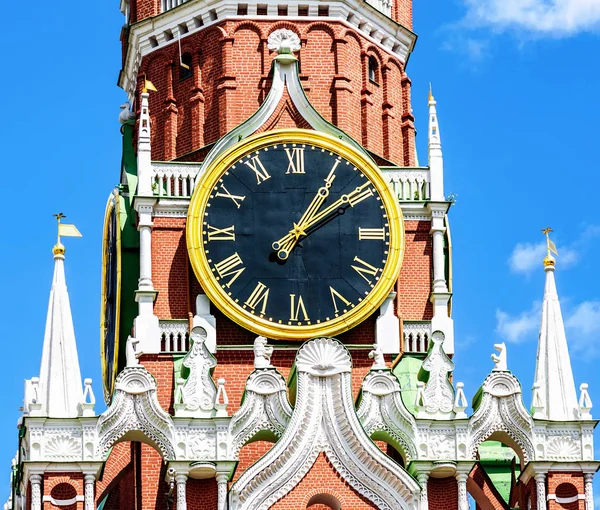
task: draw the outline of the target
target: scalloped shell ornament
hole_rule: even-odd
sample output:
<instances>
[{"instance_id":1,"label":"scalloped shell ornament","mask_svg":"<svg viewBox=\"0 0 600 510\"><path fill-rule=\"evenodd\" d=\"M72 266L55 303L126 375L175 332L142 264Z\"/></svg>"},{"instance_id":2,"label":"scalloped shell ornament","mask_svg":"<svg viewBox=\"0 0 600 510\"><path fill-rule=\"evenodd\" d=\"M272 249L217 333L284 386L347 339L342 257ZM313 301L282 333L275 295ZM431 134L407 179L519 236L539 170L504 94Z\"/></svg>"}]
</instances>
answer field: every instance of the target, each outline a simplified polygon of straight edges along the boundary
<instances>
[{"instance_id":1,"label":"scalloped shell ornament","mask_svg":"<svg viewBox=\"0 0 600 510\"><path fill-rule=\"evenodd\" d=\"M291 30L283 28L274 31L268 36L267 46L269 50L275 51L279 54L284 53L292 53L300 50L301 46L300 40L297 34Z\"/></svg>"},{"instance_id":2,"label":"scalloped shell ornament","mask_svg":"<svg viewBox=\"0 0 600 510\"><path fill-rule=\"evenodd\" d=\"M299 351L296 360L296 365L299 372L307 372L312 375L321 376L328 376L351 371L352 364L350 355L347 349L337 340L330 338L319 338L306 343Z\"/></svg>"}]
</instances>

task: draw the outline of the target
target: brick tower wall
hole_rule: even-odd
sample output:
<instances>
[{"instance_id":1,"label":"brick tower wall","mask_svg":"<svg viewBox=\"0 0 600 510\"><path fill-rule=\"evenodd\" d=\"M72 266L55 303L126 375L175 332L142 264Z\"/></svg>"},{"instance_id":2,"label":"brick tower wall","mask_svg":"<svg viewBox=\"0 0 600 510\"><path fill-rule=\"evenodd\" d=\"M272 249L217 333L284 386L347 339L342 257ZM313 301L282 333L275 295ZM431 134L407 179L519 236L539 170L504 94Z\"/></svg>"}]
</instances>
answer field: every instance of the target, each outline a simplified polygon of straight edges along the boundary
<instances>
[{"instance_id":1,"label":"brick tower wall","mask_svg":"<svg viewBox=\"0 0 600 510\"><path fill-rule=\"evenodd\" d=\"M288 28L299 34L302 45L300 56L300 78L311 103L324 118L335 124L380 158L402 166L414 166L414 120L410 112L410 82L400 61L372 44L357 32L336 21L323 22L308 19L294 22L270 21L224 21L181 40L182 54L190 54L192 63L190 76L185 77L179 64L179 50L176 42L167 47L156 50L143 59L138 76L138 104L145 74L159 90L149 96L152 125L152 156L154 160L169 160L201 161L207 152L197 150L212 143L247 119L259 108L270 88L270 70L275 53L267 49L267 36L278 28ZM369 59L376 63L374 80L369 80Z\"/></svg>"}]
</instances>

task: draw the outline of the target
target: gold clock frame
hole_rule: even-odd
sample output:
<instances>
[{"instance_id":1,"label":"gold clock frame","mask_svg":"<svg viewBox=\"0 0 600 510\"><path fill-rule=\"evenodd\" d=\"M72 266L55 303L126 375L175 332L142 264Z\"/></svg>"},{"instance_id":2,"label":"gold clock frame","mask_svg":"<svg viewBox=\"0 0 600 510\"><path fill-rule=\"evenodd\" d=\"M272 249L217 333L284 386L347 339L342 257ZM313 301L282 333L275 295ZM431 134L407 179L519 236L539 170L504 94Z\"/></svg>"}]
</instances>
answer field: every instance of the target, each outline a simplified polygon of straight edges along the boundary
<instances>
[{"instance_id":1,"label":"gold clock frame","mask_svg":"<svg viewBox=\"0 0 600 510\"><path fill-rule=\"evenodd\" d=\"M196 186L190 202L187 219L186 238L190 262L197 278L211 301L228 317L241 326L256 333L272 339L301 341L320 336L333 336L356 326L380 307L397 282L404 254L405 238L403 216L397 200L378 167L367 155L360 152L345 142L327 134L305 129L283 129L253 135L232 146L206 168ZM214 276L206 256L202 235L202 228L207 201L222 175L244 156L267 146L280 143L314 145L343 157L363 172L379 193L389 221L389 253L380 278L371 291L362 301L348 312L326 322L304 325L280 324L247 312L232 299L221 287Z\"/></svg>"},{"instance_id":2,"label":"gold clock frame","mask_svg":"<svg viewBox=\"0 0 600 510\"><path fill-rule=\"evenodd\" d=\"M101 309L100 314L100 336L101 364L105 401L108 403L114 390L118 368L119 350L120 320L121 280L121 239L120 216L120 196L116 188L110 195L106 205L103 230L102 257ZM107 247L110 217L114 209L116 220L116 247L117 257L116 286L115 307L116 305L115 322L115 345L113 357L113 372L109 387L107 387L107 361L105 358L105 338L106 328L104 320L106 309L106 295Z\"/></svg>"}]
</instances>

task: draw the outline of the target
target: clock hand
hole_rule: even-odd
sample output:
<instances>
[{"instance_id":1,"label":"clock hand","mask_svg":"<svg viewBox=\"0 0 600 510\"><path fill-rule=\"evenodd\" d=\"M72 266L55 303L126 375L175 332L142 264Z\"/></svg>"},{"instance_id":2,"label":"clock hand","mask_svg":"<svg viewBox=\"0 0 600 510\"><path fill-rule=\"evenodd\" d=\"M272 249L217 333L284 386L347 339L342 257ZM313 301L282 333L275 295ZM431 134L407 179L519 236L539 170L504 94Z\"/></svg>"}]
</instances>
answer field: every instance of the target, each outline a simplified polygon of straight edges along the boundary
<instances>
[{"instance_id":1,"label":"clock hand","mask_svg":"<svg viewBox=\"0 0 600 510\"><path fill-rule=\"evenodd\" d=\"M371 183L368 182L356 188L351 193L342 195L339 199L320 212L314 214L303 224L298 225L294 224L294 230L275 243L281 243L277 256L284 261L302 236L306 237L313 232L327 223L336 216L340 214L349 207L353 207L361 201L373 195L372 190L368 187Z\"/></svg>"},{"instance_id":2,"label":"clock hand","mask_svg":"<svg viewBox=\"0 0 600 510\"><path fill-rule=\"evenodd\" d=\"M293 223L293 229L283 237L272 244L273 249L277 251L280 259L285 260L299 239L301 235L306 235L303 226L317 213L324 202L329 195L329 191L335 178L334 172L340 160L336 160L336 162L328 175L324 181L325 185L318 189L317 193L300 219L297 223Z\"/></svg>"}]
</instances>

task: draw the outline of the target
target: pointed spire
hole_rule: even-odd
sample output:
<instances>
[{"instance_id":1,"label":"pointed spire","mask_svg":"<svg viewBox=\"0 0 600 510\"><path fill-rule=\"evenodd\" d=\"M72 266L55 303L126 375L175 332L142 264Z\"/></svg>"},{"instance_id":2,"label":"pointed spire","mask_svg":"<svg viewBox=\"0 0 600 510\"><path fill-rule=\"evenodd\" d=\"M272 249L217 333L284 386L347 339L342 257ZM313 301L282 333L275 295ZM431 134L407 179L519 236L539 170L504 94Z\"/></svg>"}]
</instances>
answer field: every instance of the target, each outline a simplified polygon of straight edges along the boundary
<instances>
[{"instance_id":1,"label":"pointed spire","mask_svg":"<svg viewBox=\"0 0 600 510\"><path fill-rule=\"evenodd\" d=\"M551 252L557 253L556 247L549 237L550 229L544 229L543 232L546 236L548 252L544 260L544 268L546 275L546 279L542 309L542 313L537 355L537 362L534 383L536 415L551 420L573 420L578 419L578 403L563 320L555 282L555 260Z\"/></svg>"},{"instance_id":2,"label":"pointed spire","mask_svg":"<svg viewBox=\"0 0 600 510\"><path fill-rule=\"evenodd\" d=\"M428 139L428 163L430 168L431 190L431 201L445 201L444 188L443 161L441 143L436 107L436 102L433 95L432 90L430 85L428 100L429 112Z\"/></svg>"},{"instance_id":3,"label":"pointed spire","mask_svg":"<svg viewBox=\"0 0 600 510\"><path fill-rule=\"evenodd\" d=\"M65 248L60 241L60 235L65 235L59 220L65 216L60 213L57 217L59 224L59 240L53 248L55 265L47 316L39 381L39 403L42 407L37 414L54 418L75 417L79 414L79 405L82 400L82 382L70 305L65 278L64 266L65 254Z\"/></svg>"},{"instance_id":4,"label":"pointed spire","mask_svg":"<svg viewBox=\"0 0 600 510\"><path fill-rule=\"evenodd\" d=\"M141 105L138 132L138 147L137 162L138 184L137 194L143 196L149 196L153 195L151 177L152 173L151 154L151 126L149 110L149 91L156 91L156 87L144 76L144 82L143 91L141 95Z\"/></svg>"}]
</instances>

